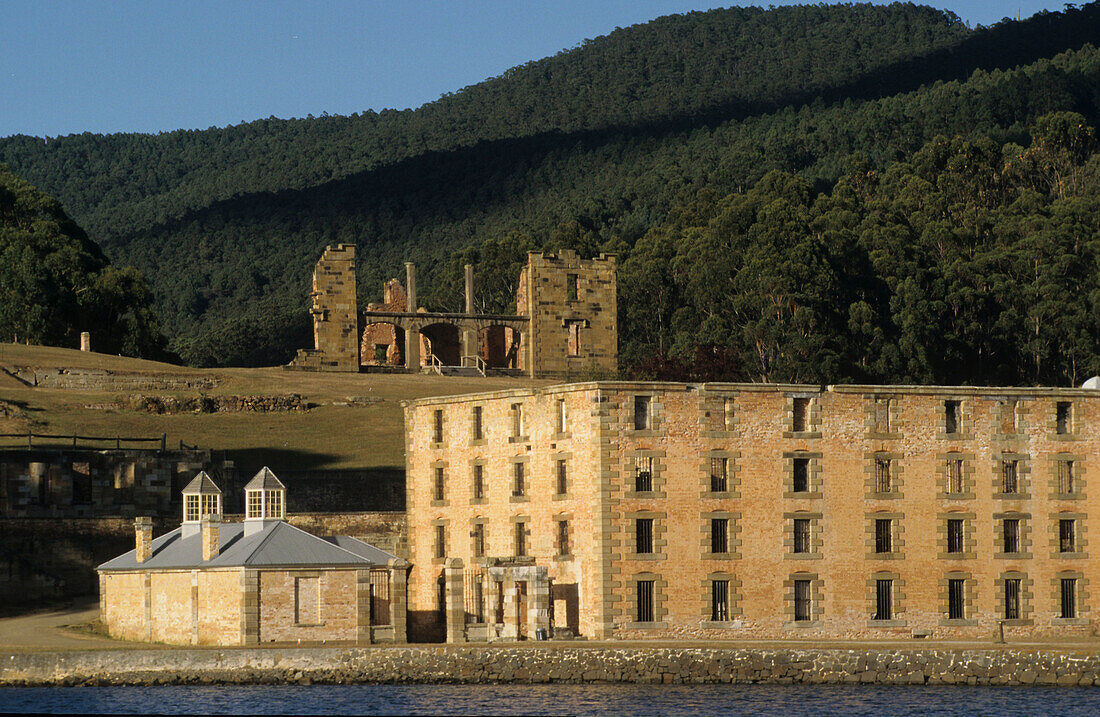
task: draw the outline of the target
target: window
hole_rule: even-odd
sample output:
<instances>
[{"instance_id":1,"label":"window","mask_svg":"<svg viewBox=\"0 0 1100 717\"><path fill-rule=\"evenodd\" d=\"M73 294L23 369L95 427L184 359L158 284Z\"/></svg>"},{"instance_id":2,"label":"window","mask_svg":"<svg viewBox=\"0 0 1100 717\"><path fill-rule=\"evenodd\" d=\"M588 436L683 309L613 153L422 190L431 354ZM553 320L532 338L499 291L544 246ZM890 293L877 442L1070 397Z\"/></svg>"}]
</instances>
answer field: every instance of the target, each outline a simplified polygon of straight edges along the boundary
<instances>
[{"instance_id":1,"label":"window","mask_svg":"<svg viewBox=\"0 0 1100 717\"><path fill-rule=\"evenodd\" d=\"M200 495L185 495L185 502L184 521L193 522L199 521L201 517L200 512ZM250 499L252 493L250 491Z\"/></svg>"},{"instance_id":2,"label":"window","mask_svg":"<svg viewBox=\"0 0 1100 717\"><path fill-rule=\"evenodd\" d=\"M634 460L635 468L635 492L650 492L653 490L652 469L652 457L648 456L636 456Z\"/></svg>"},{"instance_id":3,"label":"window","mask_svg":"<svg viewBox=\"0 0 1100 717\"><path fill-rule=\"evenodd\" d=\"M1015 494L1019 493L1018 467L1018 461L1014 460L1003 460L1001 464L1002 480L1002 493L1007 494Z\"/></svg>"},{"instance_id":4,"label":"window","mask_svg":"<svg viewBox=\"0 0 1100 717\"><path fill-rule=\"evenodd\" d=\"M522 404L516 403L511 405L512 431L512 437L522 437L524 428L523 423L523 417Z\"/></svg>"},{"instance_id":5,"label":"window","mask_svg":"<svg viewBox=\"0 0 1100 717\"><path fill-rule=\"evenodd\" d=\"M716 554L726 554L729 550L729 518L711 518L711 553Z\"/></svg>"},{"instance_id":6,"label":"window","mask_svg":"<svg viewBox=\"0 0 1100 717\"><path fill-rule=\"evenodd\" d=\"M1058 494L1073 494L1075 491L1074 474L1074 461L1070 460L1061 460L1057 462L1057 472Z\"/></svg>"},{"instance_id":7,"label":"window","mask_svg":"<svg viewBox=\"0 0 1100 717\"><path fill-rule=\"evenodd\" d=\"M794 581L794 620L798 622L811 620L812 615L811 606L811 581L806 579L799 579Z\"/></svg>"},{"instance_id":8,"label":"window","mask_svg":"<svg viewBox=\"0 0 1100 717\"><path fill-rule=\"evenodd\" d=\"M1062 578L1060 581L1060 618L1077 618L1077 578Z\"/></svg>"},{"instance_id":9,"label":"window","mask_svg":"<svg viewBox=\"0 0 1100 717\"><path fill-rule=\"evenodd\" d=\"M557 550L559 555L571 555L571 550L569 532L569 525L568 520L558 520Z\"/></svg>"},{"instance_id":10,"label":"window","mask_svg":"<svg viewBox=\"0 0 1100 717\"><path fill-rule=\"evenodd\" d=\"M484 465L480 464L475 464L473 467L473 496L475 500L480 500L484 498Z\"/></svg>"},{"instance_id":11,"label":"window","mask_svg":"<svg viewBox=\"0 0 1100 717\"><path fill-rule=\"evenodd\" d=\"M446 555L446 527L443 525L435 525L435 558L444 558Z\"/></svg>"},{"instance_id":12,"label":"window","mask_svg":"<svg viewBox=\"0 0 1100 717\"><path fill-rule=\"evenodd\" d=\"M1056 428L1056 433L1063 435L1070 433L1071 429L1072 403L1060 401L1056 403L1056 414L1055 418Z\"/></svg>"},{"instance_id":13,"label":"window","mask_svg":"<svg viewBox=\"0 0 1100 717\"><path fill-rule=\"evenodd\" d=\"M653 553L653 518L638 518L636 521L636 554L649 554Z\"/></svg>"},{"instance_id":14,"label":"window","mask_svg":"<svg viewBox=\"0 0 1100 717\"><path fill-rule=\"evenodd\" d=\"M316 625L320 623L320 611L321 607L320 594L320 577L296 577L294 581L295 595L294 593L295 623L301 625Z\"/></svg>"},{"instance_id":15,"label":"window","mask_svg":"<svg viewBox=\"0 0 1100 717\"><path fill-rule=\"evenodd\" d=\"M556 462L557 494L562 495L568 493L568 476L567 461L564 459L558 459Z\"/></svg>"},{"instance_id":16,"label":"window","mask_svg":"<svg viewBox=\"0 0 1100 717\"><path fill-rule=\"evenodd\" d=\"M636 584L637 596L637 622L653 622L655 613L654 608L654 580L638 580Z\"/></svg>"},{"instance_id":17,"label":"window","mask_svg":"<svg viewBox=\"0 0 1100 717\"><path fill-rule=\"evenodd\" d=\"M512 495L515 497L523 497L525 494L525 464L521 462L513 463L514 482Z\"/></svg>"},{"instance_id":18,"label":"window","mask_svg":"<svg viewBox=\"0 0 1100 717\"><path fill-rule=\"evenodd\" d=\"M433 437L433 443L439 443L443 442L444 415L443 410L434 410Z\"/></svg>"},{"instance_id":19,"label":"window","mask_svg":"<svg viewBox=\"0 0 1100 717\"><path fill-rule=\"evenodd\" d=\"M729 610L729 580L723 579L716 579L711 581L711 621L728 621L730 613Z\"/></svg>"},{"instance_id":20,"label":"window","mask_svg":"<svg viewBox=\"0 0 1100 717\"><path fill-rule=\"evenodd\" d=\"M1059 551L1062 553L1071 553L1076 552L1075 529L1075 519L1059 519Z\"/></svg>"},{"instance_id":21,"label":"window","mask_svg":"<svg viewBox=\"0 0 1100 717\"><path fill-rule=\"evenodd\" d=\"M485 524L481 523L475 523L472 532L474 557L483 557L485 554Z\"/></svg>"},{"instance_id":22,"label":"window","mask_svg":"<svg viewBox=\"0 0 1100 717\"><path fill-rule=\"evenodd\" d=\"M1018 402L1016 399L1007 399L1002 403L1001 430L1002 433L1011 435L1017 433L1017 423L1016 410Z\"/></svg>"},{"instance_id":23,"label":"window","mask_svg":"<svg viewBox=\"0 0 1100 717\"><path fill-rule=\"evenodd\" d=\"M515 556L520 557L526 556L527 552L526 547L526 539L527 535L525 522L517 521L515 524Z\"/></svg>"},{"instance_id":24,"label":"window","mask_svg":"<svg viewBox=\"0 0 1100 717\"><path fill-rule=\"evenodd\" d=\"M953 494L961 494L963 491L963 463L962 459L948 459L947 464L948 488L948 493Z\"/></svg>"},{"instance_id":25,"label":"window","mask_svg":"<svg viewBox=\"0 0 1100 717\"><path fill-rule=\"evenodd\" d=\"M651 422L651 396L634 396L634 430L646 430L650 428Z\"/></svg>"},{"instance_id":26,"label":"window","mask_svg":"<svg viewBox=\"0 0 1100 717\"><path fill-rule=\"evenodd\" d=\"M556 409L555 413L556 417L556 433L560 434L565 433L568 429L568 425L566 409L566 403L564 399L556 399Z\"/></svg>"},{"instance_id":27,"label":"window","mask_svg":"<svg viewBox=\"0 0 1100 717\"><path fill-rule=\"evenodd\" d=\"M793 458L793 473L792 486L793 492L809 492L809 458Z\"/></svg>"},{"instance_id":28,"label":"window","mask_svg":"<svg viewBox=\"0 0 1100 717\"><path fill-rule=\"evenodd\" d=\"M948 579L948 618L954 620L960 620L965 618L965 579L956 578Z\"/></svg>"},{"instance_id":29,"label":"window","mask_svg":"<svg viewBox=\"0 0 1100 717\"><path fill-rule=\"evenodd\" d=\"M474 609L475 607L474 618L475 623L485 623L485 604L484 585L480 580L473 584Z\"/></svg>"},{"instance_id":30,"label":"window","mask_svg":"<svg viewBox=\"0 0 1100 717\"><path fill-rule=\"evenodd\" d=\"M810 519L806 518L796 518L793 522L793 552L797 554L802 554L811 552L810 547Z\"/></svg>"},{"instance_id":31,"label":"window","mask_svg":"<svg viewBox=\"0 0 1100 717\"><path fill-rule=\"evenodd\" d=\"M880 397L875 399L874 406L875 433L890 433L890 399Z\"/></svg>"},{"instance_id":32,"label":"window","mask_svg":"<svg viewBox=\"0 0 1100 717\"><path fill-rule=\"evenodd\" d=\"M246 518L252 519L255 518L263 518L263 491L259 490L251 490L247 492L247 507Z\"/></svg>"},{"instance_id":33,"label":"window","mask_svg":"<svg viewBox=\"0 0 1100 717\"><path fill-rule=\"evenodd\" d=\"M282 505L283 493L281 490L265 490L265 518L280 519L284 518L283 511L283 503Z\"/></svg>"},{"instance_id":34,"label":"window","mask_svg":"<svg viewBox=\"0 0 1100 717\"><path fill-rule=\"evenodd\" d=\"M960 432L960 401L956 400L944 400L945 420L945 433L950 434L955 434Z\"/></svg>"},{"instance_id":35,"label":"window","mask_svg":"<svg viewBox=\"0 0 1100 717\"><path fill-rule=\"evenodd\" d=\"M963 519L952 518L947 520L947 552L955 554L964 552L964 523Z\"/></svg>"},{"instance_id":36,"label":"window","mask_svg":"<svg viewBox=\"0 0 1100 717\"><path fill-rule=\"evenodd\" d=\"M892 601L893 579L876 579L876 606L873 620L889 620L893 619Z\"/></svg>"},{"instance_id":37,"label":"window","mask_svg":"<svg viewBox=\"0 0 1100 717\"><path fill-rule=\"evenodd\" d=\"M1021 578L1006 578L1004 581L1004 619L1009 620L1015 620L1020 618L1020 598Z\"/></svg>"},{"instance_id":38,"label":"window","mask_svg":"<svg viewBox=\"0 0 1100 717\"><path fill-rule=\"evenodd\" d=\"M711 457L710 464L711 492L724 492L728 491L728 458L724 457Z\"/></svg>"},{"instance_id":39,"label":"window","mask_svg":"<svg viewBox=\"0 0 1100 717\"><path fill-rule=\"evenodd\" d=\"M581 355L580 338L579 330L583 327L584 322L579 320L566 320L566 326L568 331L567 346L567 351L569 356L577 356Z\"/></svg>"},{"instance_id":40,"label":"window","mask_svg":"<svg viewBox=\"0 0 1100 717\"><path fill-rule=\"evenodd\" d=\"M892 491L891 459L887 458L875 458L875 490L879 493L887 493Z\"/></svg>"},{"instance_id":41,"label":"window","mask_svg":"<svg viewBox=\"0 0 1100 717\"><path fill-rule=\"evenodd\" d=\"M567 297L567 301L574 302L578 300L579 292L579 278L577 274L567 274L566 289Z\"/></svg>"},{"instance_id":42,"label":"window","mask_svg":"<svg viewBox=\"0 0 1100 717\"><path fill-rule=\"evenodd\" d=\"M892 519L880 519L875 519L875 552L879 554L892 553L892 542L891 527Z\"/></svg>"},{"instance_id":43,"label":"window","mask_svg":"<svg viewBox=\"0 0 1100 717\"><path fill-rule=\"evenodd\" d=\"M434 485L434 501L443 501L445 498L445 474L443 466L436 466L434 470L435 474Z\"/></svg>"},{"instance_id":44,"label":"window","mask_svg":"<svg viewBox=\"0 0 1100 717\"><path fill-rule=\"evenodd\" d=\"M483 412L483 406L474 406L472 419L473 423L473 440L480 440L484 439Z\"/></svg>"},{"instance_id":45,"label":"window","mask_svg":"<svg viewBox=\"0 0 1100 717\"><path fill-rule=\"evenodd\" d=\"M1015 518L1007 518L1003 520L1002 528L1003 536L1003 549L1005 553L1015 554L1019 552L1020 544L1020 520Z\"/></svg>"},{"instance_id":46,"label":"window","mask_svg":"<svg viewBox=\"0 0 1100 717\"><path fill-rule=\"evenodd\" d=\"M809 430L810 398L800 397L793 398L793 409L792 432L805 432Z\"/></svg>"},{"instance_id":47,"label":"window","mask_svg":"<svg viewBox=\"0 0 1100 717\"><path fill-rule=\"evenodd\" d=\"M201 497L201 516L204 517L210 515L217 515L221 513L220 506L220 496L216 495L203 494Z\"/></svg>"}]
</instances>

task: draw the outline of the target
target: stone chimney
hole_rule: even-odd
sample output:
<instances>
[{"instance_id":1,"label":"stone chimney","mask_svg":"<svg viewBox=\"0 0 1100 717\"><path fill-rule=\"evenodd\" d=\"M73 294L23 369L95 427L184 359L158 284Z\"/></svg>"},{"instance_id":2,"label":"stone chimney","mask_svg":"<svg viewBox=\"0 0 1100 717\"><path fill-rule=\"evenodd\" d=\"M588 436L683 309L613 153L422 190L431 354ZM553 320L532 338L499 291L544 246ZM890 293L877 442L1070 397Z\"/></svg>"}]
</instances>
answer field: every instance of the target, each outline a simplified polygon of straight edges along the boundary
<instances>
[{"instance_id":1,"label":"stone chimney","mask_svg":"<svg viewBox=\"0 0 1100 717\"><path fill-rule=\"evenodd\" d=\"M153 530L153 525L152 518L147 516L142 516L135 518L136 562L141 563L146 561L151 557L152 549L151 547L153 538L152 534Z\"/></svg>"},{"instance_id":2,"label":"stone chimney","mask_svg":"<svg viewBox=\"0 0 1100 717\"><path fill-rule=\"evenodd\" d=\"M215 558L219 553L220 527L221 519L221 515L208 515L203 517L201 524L202 554L202 560L205 562Z\"/></svg>"}]
</instances>

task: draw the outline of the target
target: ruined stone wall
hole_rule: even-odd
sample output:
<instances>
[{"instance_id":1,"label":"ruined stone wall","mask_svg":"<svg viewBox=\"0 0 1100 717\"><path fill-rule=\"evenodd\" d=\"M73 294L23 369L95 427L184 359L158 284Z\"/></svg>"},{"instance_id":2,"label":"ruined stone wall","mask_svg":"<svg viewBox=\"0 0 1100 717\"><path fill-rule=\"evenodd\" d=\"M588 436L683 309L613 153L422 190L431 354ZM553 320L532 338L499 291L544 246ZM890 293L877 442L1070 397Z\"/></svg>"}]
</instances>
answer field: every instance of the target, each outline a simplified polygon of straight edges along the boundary
<instances>
[{"instance_id":1,"label":"ruined stone wall","mask_svg":"<svg viewBox=\"0 0 1100 717\"><path fill-rule=\"evenodd\" d=\"M336 247L327 247L313 272L312 312L314 328L314 349L300 351L287 368L322 371L359 372L359 339L357 325L357 304L354 245L341 244Z\"/></svg>"},{"instance_id":2,"label":"ruined stone wall","mask_svg":"<svg viewBox=\"0 0 1100 717\"><path fill-rule=\"evenodd\" d=\"M404 332L394 325L387 323L367 323L364 328L361 341L360 355L362 365L377 366L381 365L392 366L403 366L405 361L404 354ZM369 303L366 307L366 311L398 312L408 312L407 295L403 286L399 280L395 278L383 283L383 303Z\"/></svg>"}]
</instances>

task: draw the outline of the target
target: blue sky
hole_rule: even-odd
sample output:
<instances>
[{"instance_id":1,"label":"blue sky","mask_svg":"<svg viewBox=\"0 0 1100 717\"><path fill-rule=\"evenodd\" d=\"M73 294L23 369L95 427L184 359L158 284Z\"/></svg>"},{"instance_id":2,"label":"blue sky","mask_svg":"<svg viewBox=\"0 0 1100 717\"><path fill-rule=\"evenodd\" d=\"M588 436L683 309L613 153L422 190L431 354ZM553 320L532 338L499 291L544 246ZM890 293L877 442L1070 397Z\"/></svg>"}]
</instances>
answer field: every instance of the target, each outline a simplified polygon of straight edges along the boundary
<instances>
[{"instance_id":1,"label":"blue sky","mask_svg":"<svg viewBox=\"0 0 1100 717\"><path fill-rule=\"evenodd\" d=\"M213 0L0 0L0 137L16 134L54 136L85 132L152 132L231 125L260 118L352 113L369 109L414 107L528 61L538 59L623 27L669 14L731 5L688 0L329 0L325 2ZM956 0L946 7L972 26L1064 8L1064 3L1041 0ZM757 5L798 4L787 0L770 0Z\"/></svg>"}]
</instances>

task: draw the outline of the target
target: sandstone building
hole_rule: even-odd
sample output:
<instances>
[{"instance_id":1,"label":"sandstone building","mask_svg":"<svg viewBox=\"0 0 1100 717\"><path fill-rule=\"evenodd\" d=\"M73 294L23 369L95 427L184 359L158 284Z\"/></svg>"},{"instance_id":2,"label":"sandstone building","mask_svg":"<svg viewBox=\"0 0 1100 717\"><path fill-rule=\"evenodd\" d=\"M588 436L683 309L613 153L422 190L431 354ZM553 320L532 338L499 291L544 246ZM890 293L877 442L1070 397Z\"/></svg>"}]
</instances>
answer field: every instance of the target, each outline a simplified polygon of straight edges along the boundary
<instances>
[{"instance_id":1,"label":"sandstone building","mask_svg":"<svg viewBox=\"0 0 1100 717\"><path fill-rule=\"evenodd\" d=\"M405 403L410 576L409 619L411 639L513 639L545 629L596 638L891 638L918 636L988 638L1002 627L1008 636L1089 635L1095 628L1100 604L1094 583L1100 558L1092 545L1100 514L1100 391L1081 389L593 382L413 401Z\"/></svg>"},{"instance_id":2,"label":"sandstone building","mask_svg":"<svg viewBox=\"0 0 1100 717\"><path fill-rule=\"evenodd\" d=\"M354 372L359 371L359 356L355 259L355 245L340 244L335 247L328 246L313 272L311 300L314 335L314 349L300 349L288 368L323 371Z\"/></svg>"},{"instance_id":3,"label":"sandstone building","mask_svg":"<svg viewBox=\"0 0 1100 717\"><path fill-rule=\"evenodd\" d=\"M323 539L289 525L285 520L286 490L266 466L245 487L245 517L243 523L222 523L222 491L202 472L183 490L183 522L179 528L153 539L151 518L136 518L136 549L100 565L100 617L113 637L178 644L242 645L275 642L319 641L360 643L405 641L405 586L407 562L347 535Z\"/></svg>"}]
</instances>

